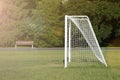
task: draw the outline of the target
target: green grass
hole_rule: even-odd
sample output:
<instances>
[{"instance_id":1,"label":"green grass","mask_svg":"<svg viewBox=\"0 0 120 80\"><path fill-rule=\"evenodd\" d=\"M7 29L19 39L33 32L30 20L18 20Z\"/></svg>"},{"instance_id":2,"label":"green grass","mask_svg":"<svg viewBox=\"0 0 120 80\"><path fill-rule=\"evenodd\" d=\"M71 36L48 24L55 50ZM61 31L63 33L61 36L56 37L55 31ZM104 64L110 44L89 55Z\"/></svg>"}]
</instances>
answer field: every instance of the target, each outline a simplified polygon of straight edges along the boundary
<instances>
[{"instance_id":1,"label":"green grass","mask_svg":"<svg viewBox=\"0 0 120 80\"><path fill-rule=\"evenodd\" d=\"M104 65L98 64L86 66L82 66L78 64L74 64L74 63L69 64L69 67L65 69L63 66L63 62L64 52L63 50L39 50L17 51L12 50L8 51L0 51L0 80L120 80L120 50L105 50L104 53L106 59L109 66L106 68Z\"/></svg>"}]
</instances>

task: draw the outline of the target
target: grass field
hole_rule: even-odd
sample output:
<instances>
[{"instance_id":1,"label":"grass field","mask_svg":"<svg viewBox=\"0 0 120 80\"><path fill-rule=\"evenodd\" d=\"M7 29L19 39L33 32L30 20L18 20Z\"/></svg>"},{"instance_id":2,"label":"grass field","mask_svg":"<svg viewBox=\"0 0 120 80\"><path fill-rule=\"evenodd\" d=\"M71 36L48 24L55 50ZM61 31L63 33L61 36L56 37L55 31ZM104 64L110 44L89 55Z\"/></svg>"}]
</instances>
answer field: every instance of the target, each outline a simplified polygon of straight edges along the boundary
<instances>
[{"instance_id":1,"label":"grass field","mask_svg":"<svg viewBox=\"0 0 120 80\"><path fill-rule=\"evenodd\" d=\"M105 50L103 51L106 59L109 66L107 68L103 65L100 64L96 65L84 66L85 67L78 65L74 65L74 63L71 63L68 68L65 69L63 66L63 62L64 52L63 50L0 50L0 80L120 80L120 50Z\"/></svg>"}]
</instances>

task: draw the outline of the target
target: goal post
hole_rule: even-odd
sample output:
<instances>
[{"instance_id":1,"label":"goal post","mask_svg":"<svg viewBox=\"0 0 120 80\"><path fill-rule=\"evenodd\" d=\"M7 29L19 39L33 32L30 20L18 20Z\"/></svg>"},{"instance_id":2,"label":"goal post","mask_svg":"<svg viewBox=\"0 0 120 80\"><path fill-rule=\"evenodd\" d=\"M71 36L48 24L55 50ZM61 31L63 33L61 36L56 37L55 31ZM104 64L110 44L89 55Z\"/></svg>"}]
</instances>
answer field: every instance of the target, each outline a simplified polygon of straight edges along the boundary
<instances>
[{"instance_id":1,"label":"goal post","mask_svg":"<svg viewBox=\"0 0 120 80\"><path fill-rule=\"evenodd\" d=\"M95 58L106 66L107 66L107 64L103 55L97 39L93 29L90 21L88 17L89 16L82 16L84 15L79 16L75 15L77 16L73 16L65 15L65 45L64 49L65 47L64 54L64 66L65 68L69 65L67 64L73 60L72 56L73 57L75 53L76 54L81 57L78 59L83 61L84 60L88 61L87 57L89 57L89 59L91 55L92 55L91 59L92 58L96 57ZM87 54L87 55L84 54L88 53ZM81 55L82 53L82 57ZM76 56L74 58L75 59Z\"/></svg>"}]
</instances>

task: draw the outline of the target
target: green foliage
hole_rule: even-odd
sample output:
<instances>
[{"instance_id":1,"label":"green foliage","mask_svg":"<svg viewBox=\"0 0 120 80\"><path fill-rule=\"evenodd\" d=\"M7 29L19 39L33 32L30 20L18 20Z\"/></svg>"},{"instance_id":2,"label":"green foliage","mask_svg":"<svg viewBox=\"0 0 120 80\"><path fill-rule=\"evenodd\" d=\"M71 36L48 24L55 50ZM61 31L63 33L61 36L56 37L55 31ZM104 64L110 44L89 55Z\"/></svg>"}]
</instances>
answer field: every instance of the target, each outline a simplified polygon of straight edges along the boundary
<instances>
[{"instance_id":1,"label":"green foliage","mask_svg":"<svg viewBox=\"0 0 120 80\"><path fill-rule=\"evenodd\" d=\"M1 36L0 37L0 46L4 46L5 47L10 46L14 46L15 41L18 40L33 40L35 44L36 47L63 47L64 43L64 16L67 15L88 15L91 21L96 34L99 41L101 45L108 43L114 38L115 38L119 39L120 37L120 12L120 1L118 0L69 0L65 2L63 2L60 0L14 0L5 0L1 2L0 3L0 7L1 5L0 12L0 32Z\"/></svg>"},{"instance_id":2,"label":"green foliage","mask_svg":"<svg viewBox=\"0 0 120 80\"><path fill-rule=\"evenodd\" d=\"M102 0L97 0L99 1L95 0L69 0L69 1L65 3L66 9L66 11L67 9L66 14L73 15L87 15L89 16L91 21L93 25L93 27L98 39L102 46L105 42L106 44L106 39L108 43L111 39L120 37L119 34L120 25L119 27L120 22L119 21L120 17L119 13L120 15L120 10L119 6L120 2L113 2L105 0L106 1Z\"/></svg>"},{"instance_id":3,"label":"green foliage","mask_svg":"<svg viewBox=\"0 0 120 80\"><path fill-rule=\"evenodd\" d=\"M35 22L36 20L36 24L38 24L38 28L40 33L36 32L35 41L37 47L58 47L62 45L63 47L63 21L64 23L63 18L61 22L60 18L61 18L60 12L61 13L59 9L61 4L61 0L49 0L51 1L45 0L41 0L43 1L39 1L35 2L37 3L36 9L33 11L34 17ZM57 29L60 28L60 31ZM39 19L39 23L38 21ZM37 33L39 34L36 34Z\"/></svg>"},{"instance_id":4,"label":"green foliage","mask_svg":"<svg viewBox=\"0 0 120 80\"><path fill-rule=\"evenodd\" d=\"M50 0L52 1L44 0L37 0L37 4L36 8L34 12L34 17L36 21L39 20L40 22L36 24L39 24L39 28L40 26L42 28L44 25L44 28L42 32L40 28L39 29L41 32L35 40L39 42L36 42L37 46L46 47L51 47L63 46L63 42L64 34L63 36L64 26L64 15L87 15L89 16L98 39L101 44L102 45L108 43L112 38L116 38L120 37L119 28L120 30L119 25L120 24L119 22L120 16L119 1L114 2L111 0L69 0L63 3L61 3L61 0L55 1L57 0Z\"/></svg>"}]
</instances>

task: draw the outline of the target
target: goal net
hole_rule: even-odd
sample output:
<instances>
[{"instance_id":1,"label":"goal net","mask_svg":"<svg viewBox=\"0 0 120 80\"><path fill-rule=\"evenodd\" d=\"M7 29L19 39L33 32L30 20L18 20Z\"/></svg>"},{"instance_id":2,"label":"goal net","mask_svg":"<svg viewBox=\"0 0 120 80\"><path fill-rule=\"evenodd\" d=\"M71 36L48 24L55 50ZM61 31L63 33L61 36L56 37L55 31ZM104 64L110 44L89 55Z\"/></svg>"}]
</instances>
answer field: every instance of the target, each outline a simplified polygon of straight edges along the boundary
<instances>
[{"instance_id":1,"label":"goal net","mask_svg":"<svg viewBox=\"0 0 120 80\"><path fill-rule=\"evenodd\" d=\"M66 15L65 18L65 45L64 60L64 67L66 68L68 65L68 63L73 62L78 62L82 64L89 64L94 63L92 64L99 62L103 63L106 67L107 65L103 55L100 47L96 37L90 21L88 17L89 16L70 16Z\"/></svg>"}]
</instances>

